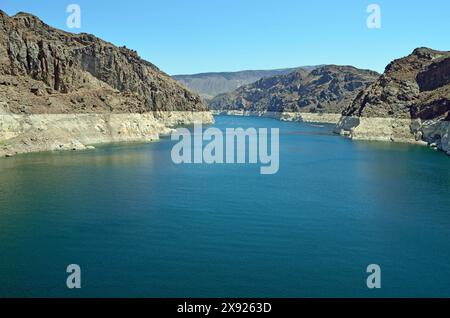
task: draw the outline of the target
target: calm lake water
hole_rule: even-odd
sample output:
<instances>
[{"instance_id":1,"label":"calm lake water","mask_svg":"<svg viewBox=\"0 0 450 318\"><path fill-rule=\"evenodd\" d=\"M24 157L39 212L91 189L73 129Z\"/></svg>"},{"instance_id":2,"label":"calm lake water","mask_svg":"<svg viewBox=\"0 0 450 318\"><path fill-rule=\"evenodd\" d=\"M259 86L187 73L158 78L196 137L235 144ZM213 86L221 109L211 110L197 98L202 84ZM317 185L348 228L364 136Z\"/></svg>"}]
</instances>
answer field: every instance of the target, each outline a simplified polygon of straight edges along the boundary
<instances>
[{"instance_id":1,"label":"calm lake water","mask_svg":"<svg viewBox=\"0 0 450 318\"><path fill-rule=\"evenodd\" d=\"M174 143L167 138L152 144L115 144L84 152L48 153L24 155L0 160L0 296L66 296L208 297L223 296L298 297L321 296L329 297L434 296L450 296L450 158L442 153L420 146L371 142L354 142L331 134L331 126L281 122L269 119L218 116L215 126L222 129L234 127L278 127L280 131L280 171L274 175L260 175L258 165L174 165L169 154ZM82 272L82 289L69 291L66 286L66 266L73 263L80 264ZM366 286L366 266L373 263L380 264L382 272L382 289L369 291Z\"/></svg>"}]
</instances>

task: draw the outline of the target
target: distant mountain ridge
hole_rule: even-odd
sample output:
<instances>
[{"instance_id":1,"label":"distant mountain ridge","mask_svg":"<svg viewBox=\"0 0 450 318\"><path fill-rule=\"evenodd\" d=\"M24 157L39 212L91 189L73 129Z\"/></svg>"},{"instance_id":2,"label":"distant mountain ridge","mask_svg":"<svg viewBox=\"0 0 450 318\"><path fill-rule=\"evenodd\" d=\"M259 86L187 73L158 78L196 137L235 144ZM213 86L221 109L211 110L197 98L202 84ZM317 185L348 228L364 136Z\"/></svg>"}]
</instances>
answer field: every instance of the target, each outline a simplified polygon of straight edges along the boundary
<instances>
[{"instance_id":1,"label":"distant mountain ridge","mask_svg":"<svg viewBox=\"0 0 450 318\"><path fill-rule=\"evenodd\" d=\"M325 65L308 72L302 69L286 74L261 79L254 83L242 86L232 92L218 95L208 103L211 110L230 110L235 111L239 110L255 112L294 112L317 113L332 113L339 114L350 104L360 91L377 80L380 74L370 70L363 70L350 66Z\"/></svg>"},{"instance_id":2,"label":"distant mountain ridge","mask_svg":"<svg viewBox=\"0 0 450 318\"><path fill-rule=\"evenodd\" d=\"M301 69L307 71L311 71L319 66L303 66L301 67L266 70L248 70L233 72L212 72L187 75L174 75L172 77L193 91L201 95L203 98L208 100L220 94L230 92L243 85L246 85L257 81L262 78L288 74Z\"/></svg>"}]
</instances>

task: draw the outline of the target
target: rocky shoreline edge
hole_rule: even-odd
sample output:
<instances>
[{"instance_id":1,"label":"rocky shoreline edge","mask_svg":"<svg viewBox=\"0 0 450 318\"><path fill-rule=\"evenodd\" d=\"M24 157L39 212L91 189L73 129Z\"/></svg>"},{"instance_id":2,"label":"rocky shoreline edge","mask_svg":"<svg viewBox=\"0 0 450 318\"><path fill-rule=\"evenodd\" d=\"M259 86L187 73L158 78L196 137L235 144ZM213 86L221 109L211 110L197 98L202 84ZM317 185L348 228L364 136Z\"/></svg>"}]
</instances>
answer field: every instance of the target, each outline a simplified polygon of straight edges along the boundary
<instances>
[{"instance_id":1,"label":"rocky shoreline edge","mask_svg":"<svg viewBox=\"0 0 450 318\"><path fill-rule=\"evenodd\" d=\"M71 150L84 150L93 149L96 144L116 142L134 142L138 141L147 142L157 141L161 135L170 134L173 129L182 125L190 125L196 123L211 124L215 121L210 111L159 111L161 112L136 113L60 114L39 114L23 115L7 113L0 114L0 157L10 157L18 154L36 152Z\"/></svg>"},{"instance_id":2,"label":"rocky shoreline edge","mask_svg":"<svg viewBox=\"0 0 450 318\"><path fill-rule=\"evenodd\" d=\"M256 111L232 110L211 110L213 115L243 116L248 117L263 117L277 119L282 121L286 121L316 123L337 124L341 118L341 114L327 113L317 113L295 112L278 112Z\"/></svg>"},{"instance_id":3,"label":"rocky shoreline edge","mask_svg":"<svg viewBox=\"0 0 450 318\"><path fill-rule=\"evenodd\" d=\"M450 155L450 122L431 120L425 121L418 119L344 116L340 114L324 113L262 112L235 110L220 111L167 111L142 113L57 114L42 114L22 115L6 113L0 114L0 157L9 157L23 153L71 150L87 150L92 149L98 144L116 142L149 142L158 141L161 135L168 135L176 126L190 125L196 123L210 124L214 123L213 115L246 116L271 118L283 121L328 124L335 125L334 133L355 140L408 143L428 146L441 150Z\"/></svg>"},{"instance_id":4,"label":"rocky shoreline edge","mask_svg":"<svg viewBox=\"0 0 450 318\"><path fill-rule=\"evenodd\" d=\"M428 146L442 151L450 155L450 121L399 118L369 117L342 116L335 128L334 132L341 135L355 140L378 141L410 143Z\"/></svg>"},{"instance_id":5,"label":"rocky shoreline edge","mask_svg":"<svg viewBox=\"0 0 450 318\"><path fill-rule=\"evenodd\" d=\"M335 125L334 132L335 133L353 140L376 141L388 142L407 143L428 146L441 150L450 155L450 122L446 121L398 118L370 117L344 116L340 114L328 113L272 112L262 112L236 110L210 111L215 115L244 116L263 117L276 119L284 121L293 121L309 123L330 124Z\"/></svg>"}]
</instances>

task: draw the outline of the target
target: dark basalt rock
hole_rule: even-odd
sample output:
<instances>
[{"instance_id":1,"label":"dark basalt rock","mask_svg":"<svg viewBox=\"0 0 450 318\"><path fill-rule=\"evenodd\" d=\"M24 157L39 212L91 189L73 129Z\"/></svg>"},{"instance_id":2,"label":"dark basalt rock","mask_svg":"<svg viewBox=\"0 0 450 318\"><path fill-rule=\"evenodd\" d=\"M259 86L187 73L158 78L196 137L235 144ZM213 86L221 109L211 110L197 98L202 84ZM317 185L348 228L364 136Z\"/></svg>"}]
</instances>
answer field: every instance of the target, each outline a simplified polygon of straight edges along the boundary
<instances>
[{"instance_id":1,"label":"dark basalt rock","mask_svg":"<svg viewBox=\"0 0 450 318\"><path fill-rule=\"evenodd\" d=\"M385 72L377 81L360 93L349 107L342 114L349 116L386 117L420 119L430 119L449 118L450 84L450 52L433 50L428 48L417 48L413 53L406 57L394 61L387 66Z\"/></svg>"},{"instance_id":2,"label":"dark basalt rock","mask_svg":"<svg viewBox=\"0 0 450 318\"><path fill-rule=\"evenodd\" d=\"M187 90L166 74L162 72L154 65L140 58L137 52L124 47L118 47L89 34L73 34L52 28L33 15L22 13L10 17L0 10L0 82L7 83L14 77L20 84L14 89L10 86L0 86L0 99L10 102L10 112L20 112L20 105L29 104L34 106L26 108L30 113L77 112L130 112L207 110L207 106L198 95ZM75 108L71 100L77 96L83 96L86 100L85 108ZM48 91L57 93L58 102L53 104L58 105L57 109L49 107Z\"/></svg>"},{"instance_id":3,"label":"dark basalt rock","mask_svg":"<svg viewBox=\"0 0 450 318\"><path fill-rule=\"evenodd\" d=\"M330 65L317 68L309 72L301 70L289 74L262 79L252 84L243 86L233 92L220 95L209 102L210 108L216 110L236 110L282 112L307 112L340 113L347 107L360 91L372 83L379 77L378 73L367 70L362 70L349 66L340 66Z\"/></svg>"}]
</instances>

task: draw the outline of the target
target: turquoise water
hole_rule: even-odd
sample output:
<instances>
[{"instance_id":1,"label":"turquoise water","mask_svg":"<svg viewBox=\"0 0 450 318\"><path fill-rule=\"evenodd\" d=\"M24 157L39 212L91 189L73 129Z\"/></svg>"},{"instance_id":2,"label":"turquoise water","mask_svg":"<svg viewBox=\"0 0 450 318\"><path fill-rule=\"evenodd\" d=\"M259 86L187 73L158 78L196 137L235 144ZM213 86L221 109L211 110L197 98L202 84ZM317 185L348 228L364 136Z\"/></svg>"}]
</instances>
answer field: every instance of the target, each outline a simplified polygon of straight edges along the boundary
<instances>
[{"instance_id":1,"label":"turquoise water","mask_svg":"<svg viewBox=\"0 0 450 318\"><path fill-rule=\"evenodd\" d=\"M95 151L33 154L0 160L0 296L80 296L213 297L217 296L250 297L311 297L450 296L450 158L443 154L421 146L382 143L354 142L331 134L331 126L281 122L269 119L218 116L215 126L222 129L230 127L280 127L280 169L278 174L261 176L257 165L174 165L169 157L173 142L166 138L159 143L143 144L118 144L99 147ZM82 272L82 289L69 291L66 286L66 266L73 263L80 264ZM374 262L382 268L382 289L369 291L366 286L366 267Z\"/></svg>"}]
</instances>

